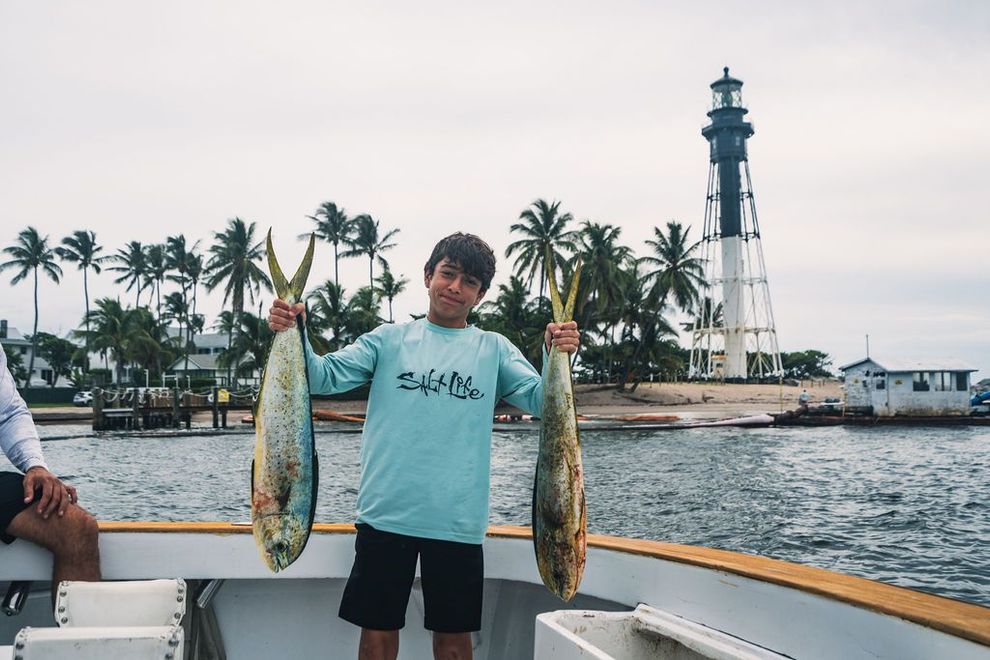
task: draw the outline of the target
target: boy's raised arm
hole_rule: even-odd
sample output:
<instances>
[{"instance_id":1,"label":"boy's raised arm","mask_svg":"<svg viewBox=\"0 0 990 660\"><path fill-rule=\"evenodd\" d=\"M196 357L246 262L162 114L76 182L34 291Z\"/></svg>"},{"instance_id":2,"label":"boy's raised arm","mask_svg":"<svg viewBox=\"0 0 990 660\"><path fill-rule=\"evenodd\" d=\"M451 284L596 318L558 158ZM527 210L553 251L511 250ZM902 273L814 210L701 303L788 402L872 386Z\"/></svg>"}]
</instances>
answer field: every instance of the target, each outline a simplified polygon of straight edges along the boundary
<instances>
[{"instance_id":1,"label":"boy's raised arm","mask_svg":"<svg viewBox=\"0 0 990 660\"><path fill-rule=\"evenodd\" d=\"M306 357L309 377L310 391L316 394L327 394L343 392L356 388L370 381L374 373L381 341L378 335L373 332L361 336L352 344L340 350L321 356L316 355L307 337L303 341ZM302 321L306 321L304 307L300 302L290 307L284 300L276 299L273 303L269 317L269 326L273 331L278 332L296 328L296 316L302 315Z\"/></svg>"}]
</instances>

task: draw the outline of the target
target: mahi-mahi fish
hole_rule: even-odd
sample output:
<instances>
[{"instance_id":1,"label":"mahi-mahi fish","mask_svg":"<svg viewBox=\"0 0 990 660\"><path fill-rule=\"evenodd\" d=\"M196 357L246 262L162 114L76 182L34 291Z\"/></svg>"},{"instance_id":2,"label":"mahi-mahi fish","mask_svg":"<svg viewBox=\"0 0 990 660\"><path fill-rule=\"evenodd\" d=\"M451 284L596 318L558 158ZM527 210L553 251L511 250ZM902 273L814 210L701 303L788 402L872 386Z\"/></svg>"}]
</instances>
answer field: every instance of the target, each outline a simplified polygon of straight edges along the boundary
<instances>
[{"instance_id":1,"label":"mahi-mahi fish","mask_svg":"<svg viewBox=\"0 0 990 660\"><path fill-rule=\"evenodd\" d=\"M581 453L573 391L569 354L551 346L543 384L543 404L539 451L534 489L532 518L533 534L537 563L542 580L548 589L564 601L570 601L576 593L583 574L586 552L586 511ZM580 261L575 267L566 304L562 305L548 254L547 269L554 320L558 324L572 320L581 268Z\"/></svg>"},{"instance_id":2,"label":"mahi-mahi fish","mask_svg":"<svg viewBox=\"0 0 990 660\"><path fill-rule=\"evenodd\" d=\"M310 393L304 347L305 336L301 316L296 316L297 329L275 333L265 367L255 409L256 442L252 467L251 503L253 535L264 561L273 572L283 570L299 557L307 543L314 518L318 483L318 464L313 427ZM276 259L269 230L267 240L267 258L276 295L290 305L300 302L313 259L314 239L312 235L303 260L291 281L287 281Z\"/></svg>"}]
</instances>

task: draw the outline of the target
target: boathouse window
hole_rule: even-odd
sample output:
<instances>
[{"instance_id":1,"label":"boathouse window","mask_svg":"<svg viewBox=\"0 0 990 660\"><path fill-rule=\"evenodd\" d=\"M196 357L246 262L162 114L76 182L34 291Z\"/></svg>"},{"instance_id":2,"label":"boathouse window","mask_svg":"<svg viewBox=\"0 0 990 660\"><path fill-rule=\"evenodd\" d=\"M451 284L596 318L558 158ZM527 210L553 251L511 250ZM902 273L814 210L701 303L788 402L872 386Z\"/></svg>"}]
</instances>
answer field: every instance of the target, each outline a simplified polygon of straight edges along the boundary
<instances>
[{"instance_id":1,"label":"boathouse window","mask_svg":"<svg viewBox=\"0 0 990 660\"><path fill-rule=\"evenodd\" d=\"M929 380L929 374L926 372L913 372L913 391L930 391Z\"/></svg>"},{"instance_id":2,"label":"boathouse window","mask_svg":"<svg viewBox=\"0 0 990 660\"><path fill-rule=\"evenodd\" d=\"M953 391L954 385L953 374L950 372L935 372L932 374L933 378L933 387L934 391Z\"/></svg>"},{"instance_id":3,"label":"boathouse window","mask_svg":"<svg viewBox=\"0 0 990 660\"><path fill-rule=\"evenodd\" d=\"M882 375L878 375L876 379L876 390L885 390L885 377Z\"/></svg>"},{"instance_id":4,"label":"boathouse window","mask_svg":"<svg viewBox=\"0 0 990 660\"><path fill-rule=\"evenodd\" d=\"M968 391L969 387L968 382L968 374L964 372L955 373L956 391Z\"/></svg>"}]
</instances>

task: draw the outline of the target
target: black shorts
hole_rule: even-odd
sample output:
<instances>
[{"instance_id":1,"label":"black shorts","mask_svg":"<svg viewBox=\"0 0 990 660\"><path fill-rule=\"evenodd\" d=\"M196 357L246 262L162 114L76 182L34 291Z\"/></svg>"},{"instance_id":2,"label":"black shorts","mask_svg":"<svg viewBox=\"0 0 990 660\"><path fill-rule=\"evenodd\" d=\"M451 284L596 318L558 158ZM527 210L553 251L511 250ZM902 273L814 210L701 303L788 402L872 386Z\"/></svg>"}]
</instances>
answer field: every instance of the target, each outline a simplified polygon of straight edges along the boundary
<instances>
[{"instance_id":1,"label":"black shorts","mask_svg":"<svg viewBox=\"0 0 990 660\"><path fill-rule=\"evenodd\" d=\"M338 616L360 627L375 630L398 630L405 626L405 614L419 556L425 611L425 628L434 632L462 633L480 630L484 573L482 545L421 538L381 531L363 523L358 523L355 544L356 556L341 602Z\"/></svg>"},{"instance_id":2,"label":"black shorts","mask_svg":"<svg viewBox=\"0 0 990 660\"><path fill-rule=\"evenodd\" d=\"M0 541L7 544L11 543L16 539L5 532L14 517L31 505L24 503L24 475L13 472L0 472Z\"/></svg>"}]
</instances>

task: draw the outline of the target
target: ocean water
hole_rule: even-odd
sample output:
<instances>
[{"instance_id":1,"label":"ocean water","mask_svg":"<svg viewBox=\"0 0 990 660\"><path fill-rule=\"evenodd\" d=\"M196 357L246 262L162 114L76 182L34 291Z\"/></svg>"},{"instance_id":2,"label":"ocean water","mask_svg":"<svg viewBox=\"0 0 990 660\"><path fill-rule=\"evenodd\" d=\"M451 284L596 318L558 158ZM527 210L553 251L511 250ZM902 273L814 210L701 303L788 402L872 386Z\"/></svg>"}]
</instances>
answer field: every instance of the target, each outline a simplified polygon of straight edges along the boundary
<instances>
[{"instance_id":1,"label":"ocean water","mask_svg":"<svg viewBox=\"0 0 990 660\"><path fill-rule=\"evenodd\" d=\"M721 548L807 564L990 606L990 428L831 428L707 429L627 432L589 431L582 432L589 532ZM82 504L102 520L156 520L249 521L249 471L254 437L249 429L178 436L92 435L84 427L41 427L46 456L53 469L77 485ZM490 523L528 525L538 438L535 426L521 426L519 431L493 433ZM360 434L342 432L332 424L318 426L317 441L321 467L317 522L351 522L358 486Z\"/></svg>"}]
</instances>

